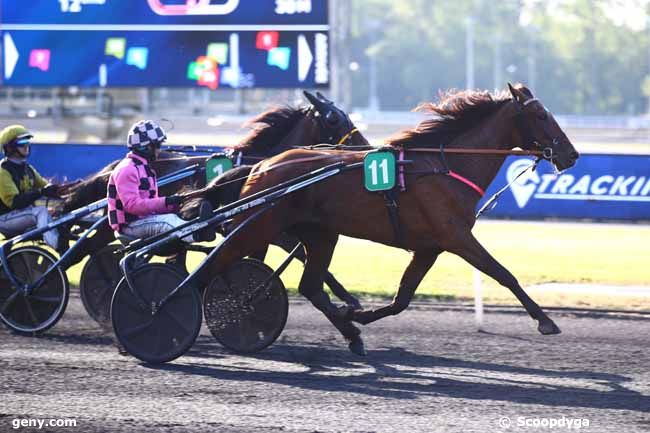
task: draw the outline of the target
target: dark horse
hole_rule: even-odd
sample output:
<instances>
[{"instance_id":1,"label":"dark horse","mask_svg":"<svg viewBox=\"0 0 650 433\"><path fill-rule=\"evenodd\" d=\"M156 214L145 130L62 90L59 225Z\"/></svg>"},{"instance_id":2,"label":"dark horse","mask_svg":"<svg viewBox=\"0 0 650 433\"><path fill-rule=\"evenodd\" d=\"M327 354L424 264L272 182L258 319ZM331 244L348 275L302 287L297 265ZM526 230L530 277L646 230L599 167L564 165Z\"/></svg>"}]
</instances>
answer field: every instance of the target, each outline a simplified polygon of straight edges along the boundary
<instances>
[{"instance_id":1,"label":"dark horse","mask_svg":"<svg viewBox=\"0 0 650 433\"><path fill-rule=\"evenodd\" d=\"M275 155L299 145L314 145L322 143L338 143L356 146L369 146L368 142L356 129L345 112L321 95L315 96L305 91L305 95L311 104L300 108L278 107L267 110L245 124L253 130L231 151L231 159L244 164L254 164L270 156ZM108 178L112 170L119 161L115 161L90 177L70 187L59 212L66 213L105 197ZM158 175L162 176L180 169L197 163L204 167L208 156L193 157L173 152L161 152L161 158L152 164ZM80 261L87 255L100 250L115 239L110 227L105 224L93 235L84 241L69 260L69 266ZM220 198L217 202L228 202L237 198L242 184L252 165L236 167L223 178L233 179L244 176L241 182L233 183L230 191L220 191ZM205 184L205 177L202 172L191 178L161 188L161 194L166 195L202 188ZM328 285L334 294L349 305L359 306L358 300L347 292L343 286L328 272L326 279ZM288 251L292 250L298 242L297 237L279 236L273 242ZM189 202L181 211L183 217L188 218L195 216L195 206ZM110 272L107 265L102 265L103 272ZM296 257L304 261L304 251ZM106 281L110 281L115 276L105 275Z\"/></svg>"},{"instance_id":2,"label":"dark horse","mask_svg":"<svg viewBox=\"0 0 650 433\"><path fill-rule=\"evenodd\" d=\"M504 154L447 154L447 164L436 151L442 142L447 149L499 149L503 151L515 148L542 151L559 171L573 166L579 155L552 116L527 88L520 85L514 88L509 85L509 91L494 96L486 92L467 91L443 93L440 103L421 105L421 109L436 116L388 140L387 144L397 149L403 149L407 160L412 160L405 173L407 190L399 195L401 241L395 236L382 194L365 191L362 170L353 168L282 199L235 236L212 262L206 274L218 275L235 261L267 243L281 232L289 231L297 235L305 246L307 258L299 289L334 325L350 343L349 348L356 353L365 353L359 330L351 321L367 324L390 315L395 315L407 308L417 287L440 253L447 251L459 256L512 291L533 319L538 321L541 334L558 334L560 330L535 302L526 294L513 275L490 255L472 234L479 194L465 183L445 174L446 166L484 190L491 183L505 159ZM403 275L396 295L390 304L379 309L354 311L347 307L336 308L323 290L323 279L330 262L339 234L370 240L412 251L414 256ZM365 152L344 152L292 150L266 160L255 166L242 190L241 196L245 197L318 168L339 162L354 164L363 160ZM236 217L233 224L240 224L255 210L251 210Z\"/></svg>"}]
</instances>

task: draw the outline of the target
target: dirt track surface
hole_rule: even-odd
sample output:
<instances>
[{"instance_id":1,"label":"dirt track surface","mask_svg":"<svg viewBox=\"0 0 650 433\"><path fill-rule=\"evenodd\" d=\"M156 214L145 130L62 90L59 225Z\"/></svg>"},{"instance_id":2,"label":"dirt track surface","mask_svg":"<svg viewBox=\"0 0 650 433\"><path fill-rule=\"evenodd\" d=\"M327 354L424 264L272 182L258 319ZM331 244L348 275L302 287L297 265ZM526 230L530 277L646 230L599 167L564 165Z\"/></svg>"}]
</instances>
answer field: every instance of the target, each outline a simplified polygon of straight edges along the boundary
<instances>
[{"instance_id":1,"label":"dirt track surface","mask_svg":"<svg viewBox=\"0 0 650 433\"><path fill-rule=\"evenodd\" d=\"M0 329L0 432L21 431L146 432L150 431L309 432L360 431L443 432L574 431L565 426L551 429L544 422L588 419L588 427L581 421L582 431L627 433L650 431L650 320L628 320L552 315L564 334L546 337L537 334L532 320L522 314L487 313L485 333L477 333L472 313L420 307L365 327L364 334L369 354L365 359L352 355L325 319L309 305L293 302L286 330L275 345L253 357L236 356L226 352L204 330L190 354L162 367L146 367L130 357L119 356L106 335L87 317L77 296L73 296L64 319L42 338L24 338ZM78 427L12 430L12 421L18 418L75 418ZM521 427L523 421L541 426ZM510 428L501 420L509 416Z\"/></svg>"}]
</instances>

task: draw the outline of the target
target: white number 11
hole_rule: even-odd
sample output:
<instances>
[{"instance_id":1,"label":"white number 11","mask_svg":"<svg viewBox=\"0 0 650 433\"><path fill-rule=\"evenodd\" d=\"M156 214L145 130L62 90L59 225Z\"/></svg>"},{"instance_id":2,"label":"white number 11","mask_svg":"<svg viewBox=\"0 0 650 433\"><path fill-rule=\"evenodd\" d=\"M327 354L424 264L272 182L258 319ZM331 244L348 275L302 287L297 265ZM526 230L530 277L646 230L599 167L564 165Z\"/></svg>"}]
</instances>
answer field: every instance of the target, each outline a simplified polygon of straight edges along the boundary
<instances>
[{"instance_id":1,"label":"white number 11","mask_svg":"<svg viewBox=\"0 0 650 433\"><path fill-rule=\"evenodd\" d=\"M381 184L387 184L389 180L388 177L388 159L383 159L381 163L378 164L377 160L372 161L369 167L371 171L371 181L373 185L377 185L379 183L378 180L377 165L382 171L382 179Z\"/></svg>"}]
</instances>

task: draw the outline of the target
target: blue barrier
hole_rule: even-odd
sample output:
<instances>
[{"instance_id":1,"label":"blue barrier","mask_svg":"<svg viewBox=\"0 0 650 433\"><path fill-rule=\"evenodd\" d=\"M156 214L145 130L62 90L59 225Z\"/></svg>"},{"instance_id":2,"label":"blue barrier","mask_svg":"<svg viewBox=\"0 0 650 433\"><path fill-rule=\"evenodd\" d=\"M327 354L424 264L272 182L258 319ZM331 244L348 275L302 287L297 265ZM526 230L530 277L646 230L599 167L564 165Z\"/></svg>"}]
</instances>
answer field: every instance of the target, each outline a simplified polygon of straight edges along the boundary
<instances>
[{"instance_id":1,"label":"blue barrier","mask_svg":"<svg viewBox=\"0 0 650 433\"><path fill-rule=\"evenodd\" d=\"M48 144L34 143L32 147L29 162L44 176L48 178L54 178L60 181L64 179L71 180L82 178L98 171L110 163L118 159L123 158L126 152L126 147L118 145L97 145L75 144Z\"/></svg>"},{"instance_id":2,"label":"blue barrier","mask_svg":"<svg viewBox=\"0 0 650 433\"><path fill-rule=\"evenodd\" d=\"M546 162L540 163L536 171L526 173L513 184L511 189L502 195L497 206L485 216L501 218L559 218L582 219L650 220L650 155L582 154L575 167L556 176L551 165ZM486 197L479 203L479 208L488 197L517 176L520 172L533 163L532 159L508 157L497 176L486 193Z\"/></svg>"},{"instance_id":3,"label":"blue barrier","mask_svg":"<svg viewBox=\"0 0 650 433\"><path fill-rule=\"evenodd\" d=\"M550 163L541 162L536 172L528 172L501 196L497 206L485 216L500 218L547 218L641 220L650 220L650 155L629 155L583 154L575 167L559 175L555 175ZM43 176L74 180L96 172L111 162L123 157L126 151L124 145L33 144L30 161ZM490 196L512 179L526 167L532 163L532 159L508 157L479 206Z\"/></svg>"}]
</instances>

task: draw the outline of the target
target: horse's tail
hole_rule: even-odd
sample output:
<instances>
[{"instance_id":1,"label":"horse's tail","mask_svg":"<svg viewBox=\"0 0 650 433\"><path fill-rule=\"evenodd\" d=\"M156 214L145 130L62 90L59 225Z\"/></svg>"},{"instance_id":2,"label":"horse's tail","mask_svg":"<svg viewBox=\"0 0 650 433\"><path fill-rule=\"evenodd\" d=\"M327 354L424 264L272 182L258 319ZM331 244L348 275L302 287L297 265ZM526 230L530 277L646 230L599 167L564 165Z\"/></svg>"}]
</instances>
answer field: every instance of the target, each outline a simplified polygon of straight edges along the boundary
<instances>
[{"instance_id":1,"label":"horse's tail","mask_svg":"<svg viewBox=\"0 0 650 433\"><path fill-rule=\"evenodd\" d=\"M249 175L252 169L253 165L242 165L226 172L213 180L198 194L184 204L181 209L180 212L183 219L190 219L195 218L198 214L199 205L203 200L207 200L216 209L221 206L229 204L239 199L241 190Z\"/></svg>"}]
</instances>

